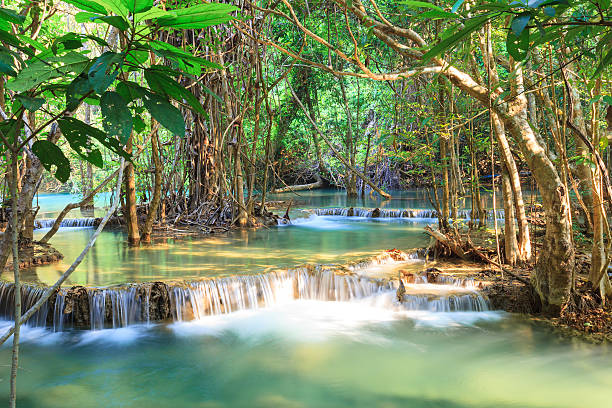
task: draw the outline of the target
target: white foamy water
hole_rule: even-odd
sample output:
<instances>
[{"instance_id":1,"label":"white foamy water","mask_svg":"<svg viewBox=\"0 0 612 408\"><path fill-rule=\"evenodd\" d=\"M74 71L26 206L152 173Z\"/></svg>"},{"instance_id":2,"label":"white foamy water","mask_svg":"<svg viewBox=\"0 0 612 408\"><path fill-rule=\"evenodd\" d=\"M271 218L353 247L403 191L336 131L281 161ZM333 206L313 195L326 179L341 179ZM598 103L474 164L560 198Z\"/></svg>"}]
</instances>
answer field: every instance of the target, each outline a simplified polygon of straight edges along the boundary
<instances>
[{"instance_id":1,"label":"white foamy water","mask_svg":"<svg viewBox=\"0 0 612 408\"><path fill-rule=\"evenodd\" d=\"M271 307L258 310L249 310L223 315L207 316L193 321L172 323L169 327L179 337L200 336L221 336L230 333L246 341L262 341L271 336L292 341L324 341L337 336L349 336L353 341L376 342L386 341L385 335L380 330L394 323L409 320L417 327L443 328L450 327L472 326L479 321L496 321L503 318L504 312L440 312L428 310L409 310L406 305L397 302L395 291L388 290L378 294L350 301L342 301L292 300L278 303ZM442 291L456 290L456 288L444 287Z\"/></svg>"}]
</instances>

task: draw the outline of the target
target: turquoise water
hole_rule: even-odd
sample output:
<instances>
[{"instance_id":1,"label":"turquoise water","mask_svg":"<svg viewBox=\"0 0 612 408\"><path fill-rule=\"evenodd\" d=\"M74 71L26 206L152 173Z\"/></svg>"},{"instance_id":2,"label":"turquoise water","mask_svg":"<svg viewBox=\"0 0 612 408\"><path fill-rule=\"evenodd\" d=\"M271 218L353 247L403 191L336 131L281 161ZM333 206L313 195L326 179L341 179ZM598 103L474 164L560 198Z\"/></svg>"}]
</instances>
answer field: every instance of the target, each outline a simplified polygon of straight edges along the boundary
<instances>
[{"instance_id":1,"label":"turquoise water","mask_svg":"<svg viewBox=\"0 0 612 408\"><path fill-rule=\"evenodd\" d=\"M400 312L390 305L389 295L357 302L332 302L298 301L275 308L210 317L189 323L80 332L54 333L41 329L25 330L19 374L20 407L399 407L441 407L456 408L479 407L567 407L608 406L612 375L612 357L609 348L560 339L555 334L522 319L495 312L461 313ZM10 348L0 350L4 362L10 361ZM5 364L0 371L3 379L7 378L9 369ZM0 384L1 393L7 395L7 380Z\"/></svg>"},{"instance_id":2,"label":"turquoise water","mask_svg":"<svg viewBox=\"0 0 612 408\"><path fill-rule=\"evenodd\" d=\"M317 190L298 194L281 194L269 196L271 200L296 200L290 214L295 224L256 230L236 231L195 238L167 239L157 240L154 245L131 248L127 247L125 233L107 230L101 234L96 244L82 264L65 285L103 286L128 282L138 282L260 272L278 268L287 268L303 263L341 263L374 255L385 249L397 248L407 250L424 246L430 241L423 231L424 225L437 223L436 219L369 219L349 217L316 217L308 209L334 207L355 207L399 209L417 209L432 208L425 192L418 190L394 192L392 200L381 200L379 196L354 199L347 199L343 192L335 190ZM49 242L66 256L62 262L29 270L25 278L32 282L53 283L79 254L93 232L93 228L62 228ZM49 207L42 207L48 213L58 210L77 197L67 195L39 197L39 203L46 202ZM47 230L37 230L34 237L42 237ZM469 198L462 203L464 208L469 208ZM284 209L278 209L276 213L284 214ZM10 274L5 273L3 277L10 280Z\"/></svg>"},{"instance_id":3,"label":"turquoise water","mask_svg":"<svg viewBox=\"0 0 612 408\"><path fill-rule=\"evenodd\" d=\"M18 383L19 407L326 407L551 408L608 406L612 379L612 353L607 345L589 345L577 339L566 340L551 330L523 318L501 312L439 312L410 310L396 302L394 290L386 290L369 297L348 301L287 300L266 308L205 317L189 322L129 326L117 329L54 332L49 329L24 327ZM291 214L302 217L296 224L255 231L244 231L178 241L166 239L149 247L127 248L122 233L104 232L95 248L70 282L97 285L125 282L259 272L303 262L338 262L350 260L394 247L405 249L422 246L427 240L421 227L436 220L376 220L353 217L315 217L307 212L295 211ZM54 239L53 244L66 254L66 264L72 261L93 230L65 228ZM315 192L302 205L309 208L346 206L345 198L333 192ZM10 342L1 347L0 398L7 396L10 353ZM428 208L427 202L417 197L418 193L408 193L385 208ZM29 271L28 279L51 283L64 268L52 266ZM384 207L379 201L367 202L355 206ZM0 322L1 333L10 323Z\"/></svg>"}]
</instances>

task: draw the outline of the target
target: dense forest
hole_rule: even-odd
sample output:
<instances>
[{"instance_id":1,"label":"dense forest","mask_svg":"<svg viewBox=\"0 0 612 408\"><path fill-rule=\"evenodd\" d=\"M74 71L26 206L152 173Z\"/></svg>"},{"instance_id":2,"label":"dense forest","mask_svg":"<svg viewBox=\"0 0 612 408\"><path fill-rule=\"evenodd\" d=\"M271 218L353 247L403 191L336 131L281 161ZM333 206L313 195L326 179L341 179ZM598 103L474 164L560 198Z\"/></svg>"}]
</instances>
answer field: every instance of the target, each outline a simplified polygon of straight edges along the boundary
<instances>
[{"instance_id":1,"label":"dense forest","mask_svg":"<svg viewBox=\"0 0 612 408\"><path fill-rule=\"evenodd\" d=\"M612 109L612 8L609 0L439 1L327 0L237 0L224 2L148 0L4 0L0 9L0 121L2 184L0 266L13 294L0 302L14 316L1 342L13 338L9 401L16 406L20 328L57 298L105 230L119 230L128 250L142 251L177 233L192 236L222 235L245 230L269 230L294 222L294 209L314 191L334 189L346 205L336 213L317 208L318 216L357 216L358 207L369 207L368 218L395 217L383 207L404 191L419 191L435 222L423 230L437 256L478 263L502 283L505 309L540 315L582 331L612 334L610 264L612 237L610 230ZM30 299L23 271L36 265L33 252L58 253L52 244L74 212L93 219L94 230L64 272ZM76 197L43 227L39 195L59 192ZM401 304L408 282L400 274L397 296Z\"/></svg>"}]
</instances>

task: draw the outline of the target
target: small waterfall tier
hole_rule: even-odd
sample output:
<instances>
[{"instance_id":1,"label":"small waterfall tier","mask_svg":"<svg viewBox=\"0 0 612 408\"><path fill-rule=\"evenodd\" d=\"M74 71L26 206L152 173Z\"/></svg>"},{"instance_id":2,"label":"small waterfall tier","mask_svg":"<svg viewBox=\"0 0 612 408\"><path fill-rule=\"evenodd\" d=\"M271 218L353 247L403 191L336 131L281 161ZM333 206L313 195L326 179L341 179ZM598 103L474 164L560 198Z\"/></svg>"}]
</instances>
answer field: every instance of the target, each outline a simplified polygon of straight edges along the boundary
<instances>
[{"instance_id":1,"label":"small waterfall tier","mask_svg":"<svg viewBox=\"0 0 612 408\"><path fill-rule=\"evenodd\" d=\"M60 224L60 228L66 228L91 227L95 225L96 219L97 218L90 217L86 218L67 218L62 220ZM56 220L54 219L38 219L34 221L34 228L37 229L52 228Z\"/></svg>"},{"instance_id":2,"label":"small waterfall tier","mask_svg":"<svg viewBox=\"0 0 612 408\"><path fill-rule=\"evenodd\" d=\"M58 289L29 320L28 325L52 327L57 332L67 328L98 329L168 321L184 321L202 319L207 316L226 314L244 310L258 309L300 300L350 302L381 295L394 297L395 292L398 300L394 307L410 310L425 310L435 312L470 311L488 311L488 301L478 293L476 283L469 279L458 279L427 270L421 273L405 273L399 278L374 278L365 276L362 272L373 266L388 263L405 263L411 259L410 255L398 250L391 250L369 260L343 266L333 265L307 265L292 269L252 275L241 275L182 282L153 282L137 284L128 284L104 288L89 288L81 286ZM13 315L15 287L13 283L0 283L0 316L10 319ZM26 283L21 289L23 308L24 312L41 299L47 288Z\"/></svg>"},{"instance_id":3,"label":"small waterfall tier","mask_svg":"<svg viewBox=\"0 0 612 408\"><path fill-rule=\"evenodd\" d=\"M438 214L436 210L430 209L407 209L353 208L354 207L344 208L325 208L315 209L314 213L319 216L337 216L352 217L375 218L404 218L408 219L412 218L416 219L423 218L437 218ZM470 219L472 214L472 210L458 210L457 215L458 219ZM497 210L495 213L497 219L503 219L505 215L503 210ZM487 214L487 218L493 218L494 212L490 209Z\"/></svg>"}]
</instances>

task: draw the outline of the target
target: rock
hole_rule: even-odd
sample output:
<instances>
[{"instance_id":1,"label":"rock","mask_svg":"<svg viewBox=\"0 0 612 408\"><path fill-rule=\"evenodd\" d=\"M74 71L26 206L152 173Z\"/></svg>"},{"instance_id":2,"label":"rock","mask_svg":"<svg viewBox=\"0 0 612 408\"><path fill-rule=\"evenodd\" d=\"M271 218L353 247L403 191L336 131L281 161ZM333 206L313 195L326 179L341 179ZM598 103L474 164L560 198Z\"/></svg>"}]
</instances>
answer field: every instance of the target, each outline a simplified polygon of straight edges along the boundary
<instances>
[{"instance_id":1,"label":"rock","mask_svg":"<svg viewBox=\"0 0 612 408\"><path fill-rule=\"evenodd\" d=\"M401 278L403 280L407 282L405 283L415 283L417 279L417 275L414 274L405 270L400 270Z\"/></svg>"},{"instance_id":2,"label":"rock","mask_svg":"<svg viewBox=\"0 0 612 408\"><path fill-rule=\"evenodd\" d=\"M431 283L435 283L437 279L441 272L442 271L438 269L433 267L432 268L428 268L425 272L427 278L427 282Z\"/></svg>"}]
</instances>

